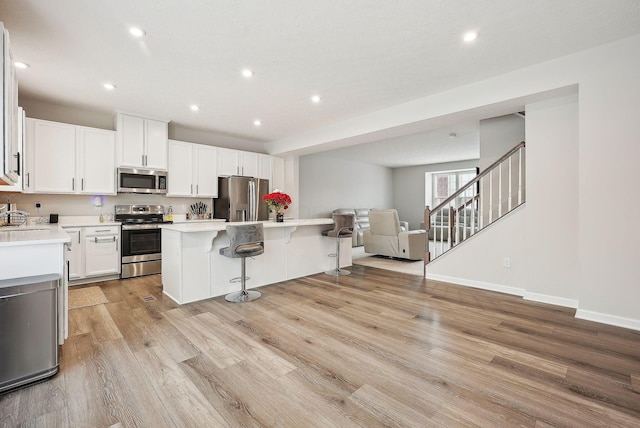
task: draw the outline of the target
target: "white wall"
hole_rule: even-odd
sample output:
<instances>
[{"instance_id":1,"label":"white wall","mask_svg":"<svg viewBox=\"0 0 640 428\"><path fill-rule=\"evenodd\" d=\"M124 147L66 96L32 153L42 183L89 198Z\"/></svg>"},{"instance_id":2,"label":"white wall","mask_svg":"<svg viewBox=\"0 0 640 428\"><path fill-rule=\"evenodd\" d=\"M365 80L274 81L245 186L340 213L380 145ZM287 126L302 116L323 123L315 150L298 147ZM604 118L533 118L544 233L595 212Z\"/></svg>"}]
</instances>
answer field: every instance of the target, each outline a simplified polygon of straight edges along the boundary
<instances>
[{"instance_id":1,"label":"white wall","mask_svg":"<svg viewBox=\"0 0 640 428\"><path fill-rule=\"evenodd\" d=\"M514 114L482 120L479 124L480 152L479 165L481 172L519 143L525 140L525 119Z\"/></svg>"},{"instance_id":2,"label":"white wall","mask_svg":"<svg viewBox=\"0 0 640 428\"><path fill-rule=\"evenodd\" d=\"M579 162L578 117L578 96L574 95L528 105L526 110L527 156L527 220L525 224L526 260L521 261L527 264L527 298L552 302L560 297L575 307L579 298L578 269L579 227L581 215L578 202L578 166Z\"/></svg>"},{"instance_id":3,"label":"white wall","mask_svg":"<svg viewBox=\"0 0 640 428\"><path fill-rule=\"evenodd\" d=\"M299 217L305 218L330 217L333 210L339 208L388 208L393 206L393 176L392 169L359 162L354 162L332 157L330 153L320 153L299 157Z\"/></svg>"},{"instance_id":4,"label":"white wall","mask_svg":"<svg viewBox=\"0 0 640 428\"><path fill-rule=\"evenodd\" d=\"M528 298L579 307L576 316L640 330L640 272L637 267L640 230L628 222L638 217L640 202L634 185L640 156L638 108L640 104L640 54L640 36L624 40L543 64L502 77L506 86L549 88L560 82L578 86L577 110L574 98L562 98L527 104L527 196L526 217L521 225L526 231L523 258L527 260L525 294ZM481 271L486 283L500 283L504 268L496 265L491 273L479 263L474 271L461 273L455 266L463 266L470 259L468 254L454 252L441 263L437 260L428 268L429 272L463 282L474 278ZM500 250L488 245L483 251L483 258L493 254L497 257ZM500 88L500 78L493 78L493 84Z\"/></svg>"},{"instance_id":5,"label":"white wall","mask_svg":"<svg viewBox=\"0 0 640 428\"><path fill-rule=\"evenodd\" d=\"M409 222L410 229L418 229L424 220L424 213L425 205L431 205L431 201L424 201L425 189L425 173L430 172L447 171L474 168L478 166L478 160L469 160L471 161L450 162L446 163L425 165L397 168L393 168L393 205L398 211L400 219Z\"/></svg>"}]
</instances>

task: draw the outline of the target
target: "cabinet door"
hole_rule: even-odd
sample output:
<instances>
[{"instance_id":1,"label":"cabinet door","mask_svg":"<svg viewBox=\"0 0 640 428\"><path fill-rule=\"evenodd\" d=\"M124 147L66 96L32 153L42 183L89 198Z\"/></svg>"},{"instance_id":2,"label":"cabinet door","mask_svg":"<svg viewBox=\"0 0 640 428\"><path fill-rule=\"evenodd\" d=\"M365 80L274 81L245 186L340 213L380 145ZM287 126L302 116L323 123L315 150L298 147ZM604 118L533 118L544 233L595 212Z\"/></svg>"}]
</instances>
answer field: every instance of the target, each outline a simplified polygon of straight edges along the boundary
<instances>
[{"instance_id":1,"label":"cabinet door","mask_svg":"<svg viewBox=\"0 0 640 428\"><path fill-rule=\"evenodd\" d=\"M240 152L239 156L240 158L240 174L244 176L257 177L259 176L259 154L250 152Z\"/></svg>"},{"instance_id":2,"label":"cabinet door","mask_svg":"<svg viewBox=\"0 0 640 428\"><path fill-rule=\"evenodd\" d=\"M204 145L194 145L195 148L194 153L195 158L194 160L196 175L195 184L196 182L195 195L193 196L204 197L218 197L218 185L217 162L217 148Z\"/></svg>"},{"instance_id":3,"label":"cabinet door","mask_svg":"<svg viewBox=\"0 0 640 428\"><path fill-rule=\"evenodd\" d=\"M144 141L144 119L139 117L119 113L117 121L118 166L143 167Z\"/></svg>"},{"instance_id":4,"label":"cabinet door","mask_svg":"<svg viewBox=\"0 0 640 428\"><path fill-rule=\"evenodd\" d=\"M112 131L90 128L79 127L78 130L78 174L75 180L80 180L79 189L81 193L98 194L115 194L115 133Z\"/></svg>"},{"instance_id":5,"label":"cabinet door","mask_svg":"<svg viewBox=\"0 0 640 428\"><path fill-rule=\"evenodd\" d=\"M60 123L44 121L35 121L34 126L34 138L33 169L35 173L33 179L35 192L50 193L74 193L80 184L75 181L76 155L76 130L74 126Z\"/></svg>"},{"instance_id":6,"label":"cabinet door","mask_svg":"<svg viewBox=\"0 0 640 428\"><path fill-rule=\"evenodd\" d=\"M276 157L272 157L272 180L270 181L270 185L272 192L274 189L285 190L285 163L283 158Z\"/></svg>"},{"instance_id":7,"label":"cabinet door","mask_svg":"<svg viewBox=\"0 0 640 428\"><path fill-rule=\"evenodd\" d=\"M70 235L71 240L70 245L70 251L67 252L67 258L69 262L69 280L79 279L84 277L84 272L82 238L81 228L64 228L65 232Z\"/></svg>"},{"instance_id":8,"label":"cabinet door","mask_svg":"<svg viewBox=\"0 0 640 428\"><path fill-rule=\"evenodd\" d=\"M218 176L224 176L241 175L239 170L238 157L238 152L237 150L218 148Z\"/></svg>"},{"instance_id":9,"label":"cabinet door","mask_svg":"<svg viewBox=\"0 0 640 428\"><path fill-rule=\"evenodd\" d=\"M194 191L192 158L193 159L192 143L170 140L169 143L168 176L168 196L191 196Z\"/></svg>"},{"instance_id":10,"label":"cabinet door","mask_svg":"<svg viewBox=\"0 0 640 428\"><path fill-rule=\"evenodd\" d=\"M118 247L119 243L116 235L110 236L91 236L85 238L85 250L86 254L85 265L85 273L86 277L93 276L111 274L115 274L119 273L120 262L119 251Z\"/></svg>"},{"instance_id":11,"label":"cabinet door","mask_svg":"<svg viewBox=\"0 0 640 428\"><path fill-rule=\"evenodd\" d=\"M145 131L145 161L144 166L148 168L167 170L168 131L168 125L166 122L148 119L144 119Z\"/></svg>"},{"instance_id":12,"label":"cabinet door","mask_svg":"<svg viewBox=\"0 0 640 428\"><path fill-rule=\"evenodd\" d=\"M272 157L268 155L259 155L259 173L258 177L262 179L270 180L270 186L272 179Z\"/></svg>"}]
</instances>

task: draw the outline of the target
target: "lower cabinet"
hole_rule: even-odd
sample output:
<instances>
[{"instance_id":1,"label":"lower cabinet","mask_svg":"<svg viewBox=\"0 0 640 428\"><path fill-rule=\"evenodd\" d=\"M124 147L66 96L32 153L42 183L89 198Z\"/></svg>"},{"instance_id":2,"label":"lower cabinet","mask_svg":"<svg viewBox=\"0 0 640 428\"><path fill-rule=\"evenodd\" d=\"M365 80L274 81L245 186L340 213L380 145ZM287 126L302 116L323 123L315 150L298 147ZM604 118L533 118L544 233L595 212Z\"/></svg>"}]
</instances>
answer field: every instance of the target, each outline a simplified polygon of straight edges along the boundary
<instances>
[{"instance_id":1,"label":"lower cabinet","mask_svg":"<svg viewBox=\"0 0 640 428\"><path fill-rule=\"evenodd\" d=\"M90 227L65 227L64 230L71 236L71 246L67 256L69 263L69 278L72 285L94 282L102 280L106 277L114 277L119 276L121 263L120 252L120 226L92 226Z\"/></svg>"}]
</instances>

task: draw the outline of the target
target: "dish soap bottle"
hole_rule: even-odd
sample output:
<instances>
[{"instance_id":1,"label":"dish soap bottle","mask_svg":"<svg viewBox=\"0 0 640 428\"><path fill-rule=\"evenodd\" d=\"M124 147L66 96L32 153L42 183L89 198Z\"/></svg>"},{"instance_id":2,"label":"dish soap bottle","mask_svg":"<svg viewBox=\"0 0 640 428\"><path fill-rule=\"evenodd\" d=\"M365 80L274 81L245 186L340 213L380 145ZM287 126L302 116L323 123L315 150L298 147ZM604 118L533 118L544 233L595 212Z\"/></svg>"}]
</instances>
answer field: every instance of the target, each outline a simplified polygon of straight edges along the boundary
<instances>
[{"instance_id":1,"label":"dish soap bottle","mask_svg":"<svg viewBox=\"0 0 640 428\"><path fill-rule=\"evenodd\" d=\"M173 215L172 206L170 206L168 207L167 216L167 221L173 221Z\"/></svg>"}]
</instances>

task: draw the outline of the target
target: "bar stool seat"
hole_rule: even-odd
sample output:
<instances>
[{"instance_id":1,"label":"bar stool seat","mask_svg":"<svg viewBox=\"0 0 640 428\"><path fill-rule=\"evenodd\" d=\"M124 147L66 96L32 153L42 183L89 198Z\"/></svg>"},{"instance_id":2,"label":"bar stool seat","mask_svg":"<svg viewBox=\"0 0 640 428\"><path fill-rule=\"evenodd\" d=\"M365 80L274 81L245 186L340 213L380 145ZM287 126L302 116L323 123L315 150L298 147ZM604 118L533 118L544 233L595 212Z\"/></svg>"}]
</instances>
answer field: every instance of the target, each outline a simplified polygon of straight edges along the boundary
<instances>
[{"instance_id":1,"label":"bar stool seat","mask_svg":"<svg viewBox=\"0 0 640 428\"><path fill-rule=\"evenodd\" d=\"M230 241L229 247L220 248L220 254L227 257L234 258L241 258L241 276L237 278L233 278L230 282L241 282L241 290L226 295L225 300L236 303L255 300L261 297L261 293L256 291L246 291L246 280L250 279L246 274L246 258L256 256L264 253L264 235L262 222L253 224L239 225L231 225L227 226L226 231Z\"/></svg>"},{"instance_id":2,"label":"bar stool seat","mask_svg":"<svg viewBox=\"0 0 640 428\"><path fill-rule=\"evenodd\" d=\"M336 276L350 275L350 271L344 269L340 269L339 265L340 255L340 239L343 238L352 237L355 224L355 214L334 214L332 215L334 222L334 228L322 232L322 236L335 237L336 239L336 252L328 255L331 257L336 257L336 268L325 272L325 274Z\"/></svg>"}]
</instances>

